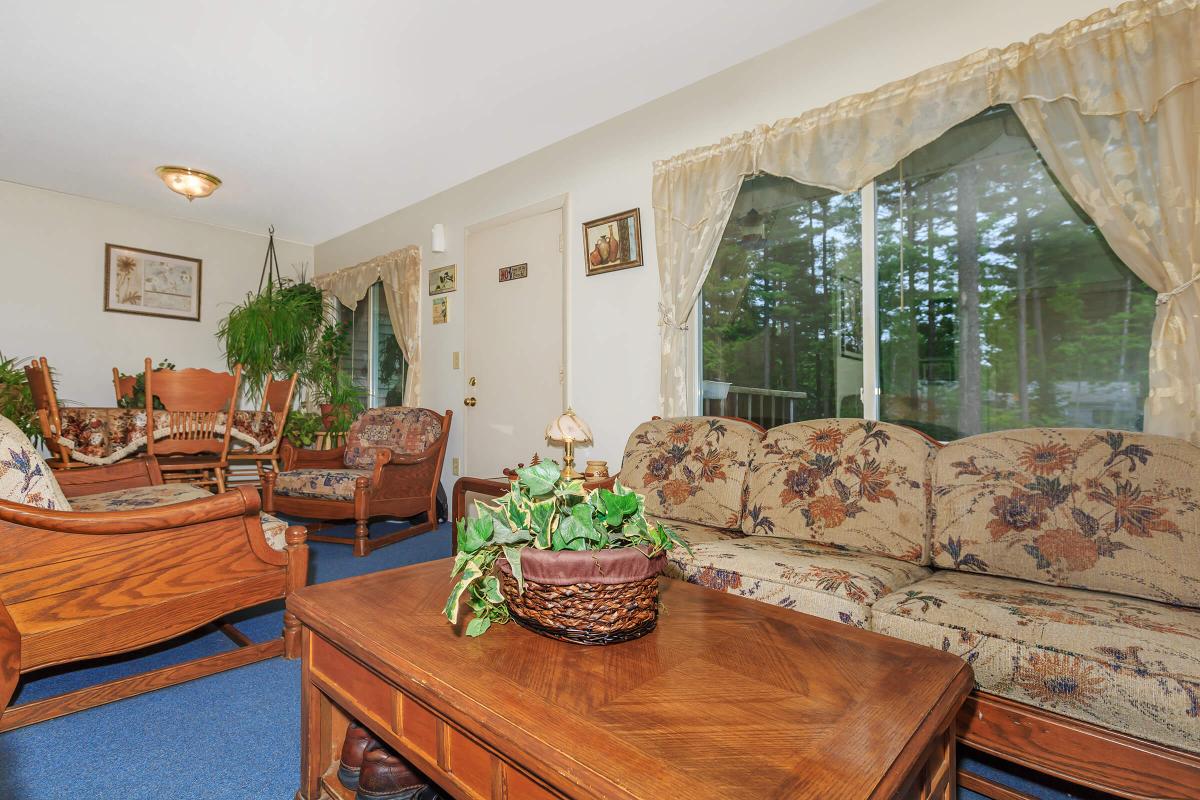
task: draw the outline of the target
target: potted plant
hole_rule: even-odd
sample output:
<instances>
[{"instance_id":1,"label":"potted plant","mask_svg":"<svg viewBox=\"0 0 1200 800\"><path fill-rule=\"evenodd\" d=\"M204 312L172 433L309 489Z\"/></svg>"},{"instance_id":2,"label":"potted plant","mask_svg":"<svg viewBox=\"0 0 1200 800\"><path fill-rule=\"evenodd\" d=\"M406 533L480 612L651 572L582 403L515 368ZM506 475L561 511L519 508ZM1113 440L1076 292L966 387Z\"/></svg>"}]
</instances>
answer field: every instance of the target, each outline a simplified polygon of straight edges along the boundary
<instances>
[{"instance_id":1,"label":"potted plant","mask_svg":"<svg viewBox=\"0 0 1200 800\"><path fill-rule=\"evenodd\" d=\"M585 492L582 481L564 479L558 463L545 461L518 470L509 492L492 503L477 502L478 518L458 520L458 550L451 575L459 577L443 610L450 622L456 624L463 595L474 617L466 626L467 636L479 636L492 625L514 619L520 624L549 637L585 644L603 644L629 640L648 633L657 624L658 575L664 564L666 551L683 544L673 531L645 519L645 498L617 482L612 488Z\"/></svg>"},{"instance_id":2,"label":"potted plant","mask_svg":"<svg viewBox=\"0 0 1200 800\"><path fill-rule=\"evenodd\" d=\"M235 307L219 325L217 335L222 344L230 370L239 362L242 366L243 383L251 400L260 399L263 388L271 377L284 377L296 371L302 388L312 390L314 382L313 368L320 342L327 330L341 326L328 319L328 312L320 289L310 283L285 279L276 282L268 279L265 290L247 295L246 301Z\"/></svg>"},{"instance_id":3,"label":"potted plant","mask_svg":"<svg viewBox=\"0 0 1200 800\"><path fill-rule=\"evenodd\" d=\"M145 370L135 374L131 394L118 399L117 404L120 408L139 410L145 408ZM155 370L173 370L177 369L176 365L167 359L163 359L156 365ZM157 410L166 410L156 395L152 406ZM131 376L121 373L122 379Z\"/></svg>"},{"instance_id":4,"label":"potted plant","mask_svg":"<svg viewBox=\"0 0 1200 800\"><path fill-rule=\"evenodd\" d=\"M0 353L0 414L15 423L31 440L36 446L41 441L41 430L31 393L22 364L23 359L15 358L5 358Z\"/></svg>"}]
</instances>

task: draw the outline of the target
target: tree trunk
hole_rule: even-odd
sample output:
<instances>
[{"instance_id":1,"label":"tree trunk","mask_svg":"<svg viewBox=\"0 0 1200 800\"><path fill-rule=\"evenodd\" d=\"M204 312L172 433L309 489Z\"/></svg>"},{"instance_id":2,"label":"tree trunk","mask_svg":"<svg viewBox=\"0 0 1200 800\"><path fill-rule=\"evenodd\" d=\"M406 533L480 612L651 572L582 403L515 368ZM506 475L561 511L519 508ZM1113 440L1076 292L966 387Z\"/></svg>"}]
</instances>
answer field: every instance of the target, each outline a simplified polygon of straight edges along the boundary
<instances>
[{"instance_id":1,"label":"tree trunk","mask_svg":"<svg viewBox=\"0 0 1200 800\"><path fill-rule=\"evenodd\" d=\"M981 339L979 293L980 273L978 255L978 231L977 222L978 200L976 185L976 166L969 165L957 169L957 199L956 222L958 266L959 312L959 366L958 375L959 397L958 429L960 436L967 436L982 432L982 402Z\"/></svg>"},{"instance_id":2,"label":"tree trunk","mask_svg":"<svg viewBox=\"0 0 1200 800\"><path fill-rule=\"evenodd\" d=\"M1031 258L1030 240L1031 236L1028 216L1022 202L1017 203L1017 220L1015 233L1017 249L1016 256L1017 300L1018 390L1021 421L1027 424L1030 419L1028 384L1027 319L1027 300L1026 271Z\"/></svg>"}]
</instances>

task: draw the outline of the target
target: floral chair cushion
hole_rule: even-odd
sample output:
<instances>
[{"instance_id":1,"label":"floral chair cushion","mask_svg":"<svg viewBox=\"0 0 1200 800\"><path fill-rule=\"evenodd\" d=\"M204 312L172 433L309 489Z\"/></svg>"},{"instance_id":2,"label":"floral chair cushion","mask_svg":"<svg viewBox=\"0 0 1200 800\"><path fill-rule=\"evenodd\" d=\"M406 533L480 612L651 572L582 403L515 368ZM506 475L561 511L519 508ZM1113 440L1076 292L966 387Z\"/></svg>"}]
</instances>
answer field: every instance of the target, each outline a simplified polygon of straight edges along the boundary
<instances>
[{"instance_id":1,"label":"floral chair cushion","mask_svg":"<svg viewBox=\"0 0 1200 800\"><path fill-rule=\"evenodd\" d=\"M872 608L871 625L875 631L960 655L972 665L977 684L986 691L1115 730L1200 753L1200 611L1091 591L1043 586L1022 581L968 573L944 571L879 600Z\"/></svg>"},{"instance_id":2,"label":"floral chair cushion","mask_svg":"<svg viewBox=\"0 0 1200 800\"><path fill-rule=\"evenodd\" d=\"M372 478L372 471L365 469L299 469L279 473L275 483L275 494L284 496L327 500L353 501L356 479L360 477Z\"/></svg>"},{"instance_id":3,"label":"floral chair cushion","mask_svg":"<svg viewBox=\"0 0 1200 800\"><path fill-rule=\"evenodd\" d=\"M104 512L165 506L213 496L208 490L187 483L168 483L168 484L138 487L76 497L72 509L81 512ZM273 549L283 551L286 547L285 532L288 524L268 514L259 514L266 543Z\"/></svg>"},{"instance_id":4,"label":"floral chair cushion","mask_svg":"<svg viewBox=\"0 0 1200 800\"><path fill-rule=\"evenodd\" d=\"M772 428L752 456L747 483L747 512L742 521L744 533L801 539L839 545L920 564L930 563L927 543L929 468L936 446L917 431L901 426L858 419L826 419L791 424Z\"/></svg>"},{"instance_id":5,"label":"floral chair cushion","mask_svg":"<svg viewBox=\"0 0 1200 800\"><path fill-rule=\"evenodd\" d=\"M1200 606L1200 492L1200 447L1178 439L1147 434L1085 429L1029 429L979 435L948 444L936 457L934 469L934 562L937 566L1016 577L1056 585L1106 591L1191 606Z\"/></svg>"},{"instance_id":6,"label":"floral chair cushion","mask_svg":"<svg viewBox=\"0 0 1200 800\"><path fill-rule=\"evenodd\" d=\"M64 495L50 468L26 435L8 418L0 416L0 499L51 510L69 511L72 507Z\"/></svg>"},{"instance_id":7,"label":"floral chair cushion","mask_svg":"<svg viewBox=\"0 0 1200 800\"><path fill-rule=\"evenodd\" d=\"M437 442L442 432L442 417L434 411L422 408L388 407L368 410L359 416L348 432L344 461L346 467L352 469L373 469L376 448L385 447L398 454L415 455L427 450Z\"/></svg>"},{"instance_id":8,"label":"floral chair cushion","mask_svg":"<svg viewBox=\"0 0 1200 800\"><path fill-rule=\"evenodd\" d=\"M836 621L866 628L870 615L870 605L881 597L930 576L930 570L912 563L882 556L853 552L834 546L787 538L754 536L738 539L693 544L691 554L677 549L670 552L668 573L700 585Z\"/></svg>"},{"instance_id":9,"label":"floral chair cushion","mask_svg":"<svg viewBox=\"0 0 1200 800\"><path fill-rule=\"evenodd\" d=\"M717 417L687 417L647 421L634 430L627 443L620 475L621 483L646 496L646 512L656 516L721 528L738 529L742 513L742 491L750 452L761 440L762 432L748 423Z\"/></svg>"}]
</instances>

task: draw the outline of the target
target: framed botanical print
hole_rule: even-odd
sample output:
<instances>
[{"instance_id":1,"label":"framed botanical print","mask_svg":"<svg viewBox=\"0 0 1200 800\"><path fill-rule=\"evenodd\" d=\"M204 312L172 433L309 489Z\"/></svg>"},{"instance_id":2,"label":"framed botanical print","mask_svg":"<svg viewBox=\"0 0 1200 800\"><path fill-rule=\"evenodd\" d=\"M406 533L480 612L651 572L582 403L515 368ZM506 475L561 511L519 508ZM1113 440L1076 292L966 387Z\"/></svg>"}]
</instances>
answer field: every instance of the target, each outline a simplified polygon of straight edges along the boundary
<instances>
[{"instance_id":1,"label":"framed botanical print","mask_svg":"<svg viewBox=\"0 0 1200 800\"><path fill-rule=\"evenodd\" d=\"M643 265L640 219L640 210L636 208L583 223L583 237L585 249L585 264L589 276Z\"/></svg>"},{"instance_id":2,"label":"framed botanical print","mask_svg":"<svg viewBox=\"0 0 1200 800\"><path fill-rule=\"evenodd\" d=\"M119 245L105 244L104 310L108 311L196 321L200 320L202 260L198 259Z\"/></svg>"}]
</instances>

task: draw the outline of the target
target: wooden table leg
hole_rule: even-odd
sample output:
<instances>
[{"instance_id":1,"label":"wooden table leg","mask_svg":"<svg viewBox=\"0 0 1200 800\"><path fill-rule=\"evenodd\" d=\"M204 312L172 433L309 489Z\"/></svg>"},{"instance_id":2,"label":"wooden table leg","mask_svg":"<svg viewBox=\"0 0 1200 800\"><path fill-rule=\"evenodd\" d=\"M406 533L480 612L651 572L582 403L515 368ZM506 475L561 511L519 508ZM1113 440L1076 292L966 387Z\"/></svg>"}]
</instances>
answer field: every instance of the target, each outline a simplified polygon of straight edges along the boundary
<instances>
[{"instance_id":1,"label":"wooden table leg","mask_svg":"<svg viewBox=\"0 0 1200 800\"><path fill-rule=\"evenodd\" d=\"M311 680L311 633L306 626L302 631L301 730L301 783L296 800L317 800L321 797L320 778L326 765L325 758L327 747L323 744L331 737L329 700L319 690Z\"/></svg>"}]
</instances>

